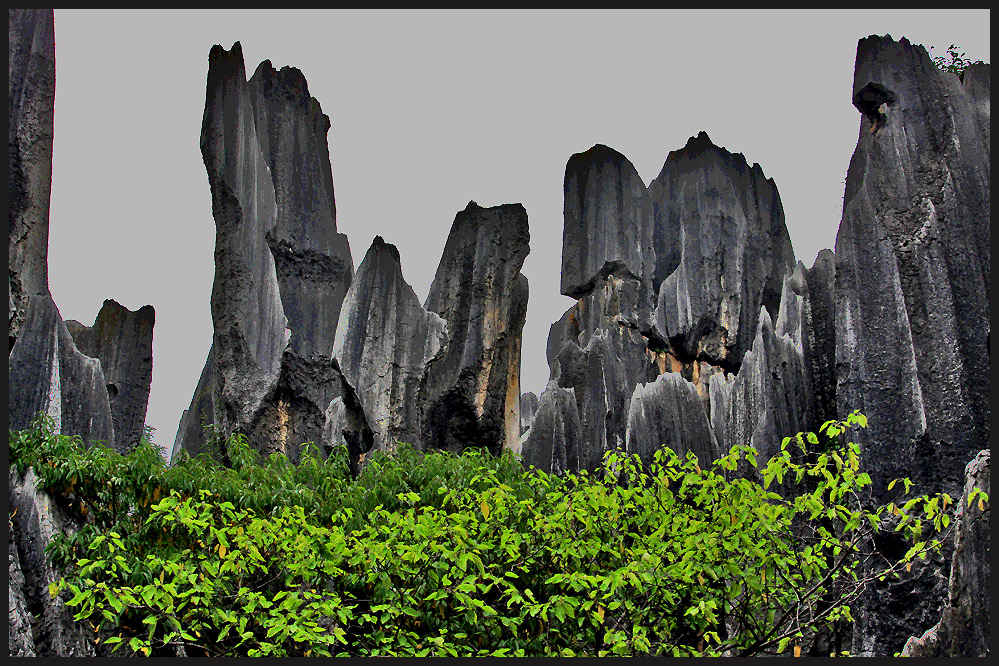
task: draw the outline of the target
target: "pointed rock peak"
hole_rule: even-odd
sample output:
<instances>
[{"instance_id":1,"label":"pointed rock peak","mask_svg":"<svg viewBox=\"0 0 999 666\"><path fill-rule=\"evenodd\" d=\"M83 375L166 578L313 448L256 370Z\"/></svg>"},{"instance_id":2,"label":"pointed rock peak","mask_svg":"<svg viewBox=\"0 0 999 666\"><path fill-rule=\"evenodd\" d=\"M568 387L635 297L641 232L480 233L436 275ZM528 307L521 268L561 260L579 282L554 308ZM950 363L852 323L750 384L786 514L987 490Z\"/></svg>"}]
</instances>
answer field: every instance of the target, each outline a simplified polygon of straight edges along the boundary
<instances>
[{"instance_id":1,"label":"pointed rock peak","mask_svg":"<svg viewBox=\"0 0 999 666\"><path fill-rule=\"evenodd\" d=\"M834 265L835 263L835 256L834 251L828 248L824 248L818 252L811 268L810 271L814 271L818 266L827 264Z\"/></svg>"},{"instance_id":2,"label":"pointed rock peak","mask_svg":"<svg viewBox=\"0 0 999 666\"><path fill-rule=\"evenodd\" d=\"M253 75L252 80L260 85L263 93L266 97L274 97L280 95L286 102L308 105L312 99L306 78L300 69L290 66L284 66L278 71L274 67L271 60L267 59L259 64Z\"/></svg>"},{"instance_id":3,"label":"pointed rock peak","mask_svg":"<svg viewBox=\"0 0 999 666\"><path fill-rule=\"evenodd\" d=\"M740 174L749 169L760 177L773 183L772 179L767 179L758 163L754 163L750 166L743 153L733 153L725 148L713 143L705 131L700 131L697 135L689 138L687 143L683 148L669 152L660 175L661 178L667 170L667 165L685 160L695 160L707 156L712 155L728 167L737 170Z\"/></svg>"},{"instance_id":4,"label":"pointed rock peak","mask_svg":"<svg viewBox=\"0 0 999 666\"><path fill-rule=\"evenodd\" d=\"M368 252L366 253L364 261L366 261L369 256L375 253L386 253L393 257L396 262L400 264L400 255L398 249L394 244L388 243L380 235L376 235L373 240Z\"/></svg>"}]
</instances>

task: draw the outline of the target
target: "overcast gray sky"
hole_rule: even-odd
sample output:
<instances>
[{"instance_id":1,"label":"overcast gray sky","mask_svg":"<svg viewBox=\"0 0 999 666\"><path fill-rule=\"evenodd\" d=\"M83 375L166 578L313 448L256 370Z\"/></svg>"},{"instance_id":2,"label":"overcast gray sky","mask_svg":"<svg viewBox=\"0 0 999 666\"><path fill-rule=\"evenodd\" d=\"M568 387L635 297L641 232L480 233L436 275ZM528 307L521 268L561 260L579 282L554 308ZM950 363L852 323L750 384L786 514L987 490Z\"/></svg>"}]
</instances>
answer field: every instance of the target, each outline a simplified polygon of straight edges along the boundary
<instances>
[{"instance_id":1,"label":"overcast gray sky","mask_svg":"<svg viewBox=\"0 0 999 666\"><path fill-rule=\"evenodd\" d=\"M873 33L907 38L941 55L954 42L972 58L990 62L989 10L711 11L245 11L55 10L57 80L49 253L50 289L63 317L91 325L106 297L134 310L148 303L156 307L152 387L147 418L160 445L171 448L181 413L188 406L212 341L210 302L215 231L209 187L199 147L209 49L241 41L248 77L263 59L299 68L332 124L329 139L339 229L349 237L355 270L376 234L399 247L405 277L422 301L429 291L454 215L472 199L483 206L520 202L528 211L532 247L523 270L531 285L523 348L522 390L540 393L548 379L545 347L549 328L573 302L559 294L564 170L568 157L601 142L627 155L647 184L659 174L668 153L704 129L715 143L756 163L777 183L796 257L810 267L819 249L833 246L841 214L845 174L858 137L860 117L850 100L857 40Z\"/></svg>"}]
</instances>

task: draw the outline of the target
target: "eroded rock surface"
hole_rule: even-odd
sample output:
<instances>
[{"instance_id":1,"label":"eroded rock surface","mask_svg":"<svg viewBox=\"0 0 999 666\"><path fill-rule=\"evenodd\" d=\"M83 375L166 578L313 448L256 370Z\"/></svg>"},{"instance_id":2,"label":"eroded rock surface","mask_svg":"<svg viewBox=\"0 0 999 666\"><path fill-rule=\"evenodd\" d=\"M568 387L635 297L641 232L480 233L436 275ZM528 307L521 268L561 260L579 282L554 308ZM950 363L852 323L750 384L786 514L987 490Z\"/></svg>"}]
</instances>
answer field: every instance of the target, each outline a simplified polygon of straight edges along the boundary
<instances>
[{"instance_id":1,"label":"eroded rock surface","mask_svg":"<svg viewBox=\"0 0 999 666\"><path fill-rule=\"evenodd\" d=\"M25 429L39 412L54 418L58 432L80 436L87 442L101 440L113 447L115 438L105 379L99 361L79 352L50 295L47 279L47 262L55 84L54 18L52 10L9 9L9 176L8 180L9 230L9 429Z\"/></svg>"},{"instance_id":2,"label":"eroded rock surface","mask_svg":"<svg viewBox=\"0 0 999 666\"><path fill-rule=\"evenodd\" d=\"M411 444L419 450L423 450L418 399L420 383L427 365L448 343L447 326L440 316L423 308L411 286L403 279L398 249L377 235L359 267L343 304L333 354L339 363L345 379L355 390L374 437L374 450L394 452L399 441Z\"/></svg>"},{"instance_id":3,"label":"eroded rock surface","mask_svg":"<svg viewBox=\"0 0 999 666\"><path fill-rule=\"evenodd\" d=\"M759 165L749 166L742 154L734 154L713 144L703 131L678 150L670 153L659 176L650 184L648 193L651 229L656 260L651 283L659 295L656 319L660 335L669 341L682 360L704 360L736 371L754 335L761 304L774 316L779 303L782 280L794 267L794 257L777 188L772 179L767 179Z\"/></svg>"},{"instance_id":4,"label":"eroded rock surface","mask_svg":"<svg viewBox=\"0 0 999 666\"><path fill-rule=\"evenodd\" d=\"M14 346L27 313L29 297L48 295L47 263L48 225L51 183L55 86L54 10L34 9L9 9L9 116L8 120L9 152L8 200L9 214L9 327L10 349Z\"/></svg>"},{"instance_id":5,"label":"eroded rock surface","mask_svg":"<svg viewBox=\"0 0 999 666\"><path fill-rule=\"evenodd\" d=\"M954 553L951 565L946 597L940 621L921 636L909 638L902 651L902 656L951 657L988 657L990 645L990 503L981 504L976 500L969 502L970 494L976 489L990 493L990 450L981 450L966 467L964 489L957 509Z\"/></svg>"},{"instance_id":6,"label":"eroded rock surface","mask_svg":"<svg viewBox=\"0 0 999 666\"><path fill-rule=\"evenodd\" d=\"M836 322L836 400L840 416L858 408L869 418L870 427L853 435L864 450L878 500L887 498L886 484L895 477L912 478L920 492L960 494L965 462L989 443L989 355L986 347L990 326L990 163L986 94L989 66L977 66L964 81L936 68L923 47L886 36L872 36L859 41L852 102L862 114L860 136L847 176L844 212L836 243L835 280ZM854 635L854 654L893 654L901 649L907 637L927 629L926 619L936 616L946 577L932 567L922 567L919 579L886 588L862 600ZM900 614L882 612L886 604L906 609Z\"/></svg>"},{"instance_id":7,"label":"eroded rock surface","mask_svg":"<svg viewBox=\"0 0 999 666\"><path fill-rule=\"evenodd\" d=\"M259 65L247 84L254 115L256 135L273 182L276 208L276 224L265 236L274 258L283 309L291 331L291 349L303 356L329 356L333 346L340 308L352 280L353 265L347 237L336 230L335 200L327 134L331 124L317 100L310 95L305 77L300 70L290 66L275 70L268 59Z\"/></svg>"},{"instance_id":8,"label":"eroded rock surface","mask_svg":"<svg viewBox=\"0 0 999 666\"><path fill-rule=\"evenodd\" d=\"M534 392L526 392L521 394L520 403L520 431L521 437L529 429L537 412L539 404L539 398Z\"/></svg>"},{"instance_id":9,"label":"eroded rock surface","mask_svg":"<svg viewBox=\"0 0 999 666\"><path fill-rule=\"evenodd\" d=\"M24 580L19 581L26 609L31 615L27 618L11 616L12 642L14 625L18 628L17 642L20 649L27 651L30 637L35 656L95 656L93 631L74 620L72 612L65 605L61 595L53 599L49 592L49 585L62 579L62 572L56 569L45 553L45 547L57 534L78 529L71 519L57 506L48 494L39 490L34 472L30 468L22 477L12 465L9 470L9 509L14 512L12 545ZM28 634L23 633L25 618L32 625ZM11 587L16 584L12 576Z\"/></svg>"},{"instance_id":10,"label":"eroded rock surface","mask_svg":"<svg viewBox=\"0 0 999 666\"><path fill-rule=\"evenodd\" d=\"M442 318L447 326L448 344L427 366L420 392L422 438L425 447L458 452L469 446L482 446L497 455L505 447L519 452L520 355L522 330L526 316L529 283L520 270L529 251L530 238L526 211L521 204L507 204L487 209L471 202L455 218L424 307Z\"/></svg>"},{"instance_id":11,"label":"eroded rock surface","mask_svg":"<svg viewBox=\"0 0 999 666\"><path fill-rule=\"evenodd\" d=\"M214 333L212 349L189 409L184 412L175 444L193 454L207 448L202 425L213 424L224 438L237 431L246 434L252 446L263 453L282 452L295 462L302 442L323 442L329 403L344 394L339 366L330 358L342 301L354 272L346 237L336 231L332 177L326 135L330 125L299 71L288 67L276 72L266 60L247 83L241 48L238 41L229 52L217 45L209 53L209 68L201 146L211 188L216 229L216 271L212 294Z\"/></svg>"},{"instance_id":12,"label":"eroded rock surface","mask_svg":"<svg viewBox=\"0 0 999 666\"><path fill-rule=\"evenodd\" d=\"M655 451L666 446L672 449L682 458L692 451L697 457L700 465L705 468L720 455L717 441L697 391L692 383L682 378L679 373L669 372L661 375L652 382L638 385L630 400L626 436L626 451L639 455L647 470L654 461Z\"/></svg>"},{"instance_id":13,"label":"eroded rock surface","mask_svg":"<svg viewBox=\"0 0 999 666\"><path fill-rule=\"evenodd\" d=\"M152 377L152 346L155 315L153 307L148 305L133 312L111 299L106 299L92 327L87 327L73 320L66 321L66 325L78 349L83 353L100 361L106 383L115 435L115 449L126 452L137 446L143 433Z\"/></svg>"},{"instance_id":14,"label":"eroded rock surface","mask_svg":"<svg viewBox=\"0 0 999 666\"><path fill-rule=\"evenodd\" d=\"M578 449L581 434L579 415L575 400L575 394L571 388L560 388L552 379L540 396L538 407L531 426L522 437L520 445L525 467L532 466L549 473L559 474L579 470Z\"/></svg>"},{"instance_id":15,"label":"eroded rock surface","mask_svg":"<svg viewBox=\"0 0 999 666\"><path fill-rule=\"evenodd\" d=\"M574 154L568 161L564 181L564 223L561 283L561 293L577 299L592 289L598 279L609 272L626 273L640 279L647 278L654 258L643 202L646 188L635 167L620 153L604 145L598 144L583 153Z\"/></svg>"}]
</instances>

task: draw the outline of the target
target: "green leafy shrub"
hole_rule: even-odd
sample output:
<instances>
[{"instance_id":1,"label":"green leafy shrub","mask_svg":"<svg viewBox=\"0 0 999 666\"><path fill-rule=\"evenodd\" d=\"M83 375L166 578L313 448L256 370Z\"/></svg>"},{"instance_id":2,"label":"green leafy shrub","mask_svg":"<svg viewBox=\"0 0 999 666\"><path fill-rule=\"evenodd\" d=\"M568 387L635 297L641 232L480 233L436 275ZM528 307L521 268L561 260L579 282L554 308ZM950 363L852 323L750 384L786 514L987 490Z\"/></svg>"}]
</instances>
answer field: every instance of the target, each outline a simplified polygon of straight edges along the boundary
<instances>
[{"instance_id":1,"label":"green leafy shrub","mask_svg":"<svg viewBox=\"0 0 999 666\"><path fill-rule=\"evenodd\" d=\"M402 445L396 457L376 454L357 480L351 480L340 452L323 461L308 445L297 468L278 455L262 461L238 435L223 443L233 467L182 457L172 469L140 448L125 457L57 435L41 420L30 431L10 434L11 461L22 470L33 465L43 485L65 505L90 507L81 532L52 542L53 557L64 567L65 580L53 588L81 618L95 623L111 643L144 655L171 654L180 645L191 655L219 656L392 655L748 655L792 652L835 622L850 621L850 604L875 577L892 576L938 546L949 521L949 496L908 497L877 508L866 508L862 498L871 479L861 471L858 447L839 443L847 427L867 425L863 415L784 440L780 454L759 466L761 483L735 473L744 465L758 467L754 449L740 445L704 470L693 455L682 458L665 448L645 470L637 456L609 452L599 473L556 477L523 467L511 453L495 458L481 451L422 454ZM885 530L903 533L914 545L904 557L874 568L865 562L874 535Z\"/></svg>"},{"instance_id":2,"label":"green leafy shrub","mask_svg":"<svg viewBox=\"0 0 999 666\"><path fill-rule=\"evenodd\" d=\"M939 69L956 74L963 78L964 73L971 65L978 64L985 64L980 60L973 61L967 58L964 52L957 51L958 47L952 43L947 50L947 56L935 56L932 58L934 63ZM931 45L931 53L933 47Z\"/></svg>"}]
</instances>

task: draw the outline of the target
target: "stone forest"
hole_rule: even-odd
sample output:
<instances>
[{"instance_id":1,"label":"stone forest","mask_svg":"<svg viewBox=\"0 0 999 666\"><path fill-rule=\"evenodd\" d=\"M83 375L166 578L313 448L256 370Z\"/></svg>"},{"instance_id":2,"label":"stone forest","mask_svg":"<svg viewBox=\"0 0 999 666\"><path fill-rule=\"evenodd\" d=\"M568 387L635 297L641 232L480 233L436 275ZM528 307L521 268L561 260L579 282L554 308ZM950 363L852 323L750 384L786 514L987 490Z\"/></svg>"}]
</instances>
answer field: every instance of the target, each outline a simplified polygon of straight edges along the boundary
<instances>
[{"instance_id":1,"label":"stone forest","mask_svg":"<svg viewBox=\"0 0 999 666\"><path fill-rule=\"evenodd\" d=\"M49 290L47 264L55 89L54 12L10 9L9 14L9 644L11 656L423 654L721 654L981 656L989 654L990 220L990 64L975 63L959 74L940 69L921 46L886 36L863 37L857 47L852 99L860 120L836 242L808 267L795 259L776 183L746 157L717 146L703 131L667 155L661 173L647 187L627 157L602 144L566 157L560 291L577 302L551 325L546 351L551 378L541 395L520 392L521 341L530 290L521 269L529 250L528 211L519 203L457 211L425 303L403 278L399 250L378 235L355 267L347 236L337 231L327 132L332 125L298 69L261 62L248 78L240 44L210 47L200 145L211 191L216 236L212 348L167 460L151 462L125 509L126 471L100 477L98 470L137 469L152 373L153 307L131 311L108 299L92 326L62 319ZM785 547L730 546L708 566L676 574L685 554L742 524L748 508L782 526ZM193 485L194 466L254 490L265 472L332 483L269 497L262 511L225 495L225 483ZM339 524L336 513L359 482L410 462L396 489ZM822 508L791 515L795 494L816 498L835 480ZM311 568L284 546L315 532ZM585 493L592 513L579 528L564 506ZM649 487L673 514L637 509ZM680 541L684 502L703 525ZM318 523L292 494L331 508ZM141 534L158 544L140 552L120 543ZM905 504L899 479L927 500ZM489 473L463 477L465 459ZM815 533L838 544L826 552Z\"/></svg>"}]
</instances>

